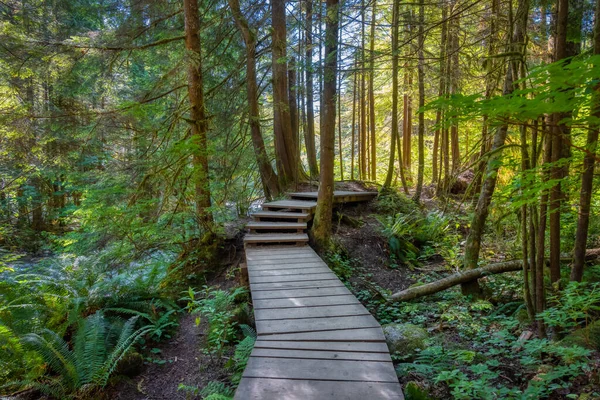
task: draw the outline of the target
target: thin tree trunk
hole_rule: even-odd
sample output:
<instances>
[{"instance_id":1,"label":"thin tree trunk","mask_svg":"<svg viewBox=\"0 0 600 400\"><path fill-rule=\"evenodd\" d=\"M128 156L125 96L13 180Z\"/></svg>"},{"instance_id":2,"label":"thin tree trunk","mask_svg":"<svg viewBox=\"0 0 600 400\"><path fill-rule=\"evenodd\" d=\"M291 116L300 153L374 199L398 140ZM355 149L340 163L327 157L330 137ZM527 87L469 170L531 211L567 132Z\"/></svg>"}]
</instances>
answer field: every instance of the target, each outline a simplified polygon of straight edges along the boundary
<instances>
[{"instance_id":1,"label":"thin tree trunk","mask_svg":"<svg viewBox=\"0 0 600 400\"><path fill-rule=\"evenodd\" d=\"M389 188L392 183L394 168L394 162L396 150L396 142L399 134L398 129L398 88L399 62L398 45L400 0L394 0L393 4L392 15L391 40L392 54L392 105L391 128L391 134L390 153L386 178L384 183L384 187Z\"/></svg>"},{"instance_id":2,"label":"thin tree trunk","mask_svg":"<svg viewBox=\"0 0 600 400\"><path fill-rule=\"evenodd\" d=\"M439 59L440 67L440 74L439 81L438 98L444 97L445 88L446 70L445 66L447 29L447 6L445 0L442 0L442 21L441 34L440 55ZM442 122L442 108L441 106L436 109L436 114L434 138L432 157L432 183L434 184L438 183L438 154L441 147L440 144L441 129L440 125Z\"/></svg>"},{"instance_id":3,"label":"thin tree trunk","mask_svg":"<svg viewBox=\"0 0 600 400\"><path fill-rule=\"evenodd\" d=\"M366 24L365 17L366 11L365 0L362 0L361 7L362 7L361 20L361 72L360 103L359 101L360 109L360 144L359 148L360 152L360 176L363 180L368 179L367 172L367 153L366 149L367 135L367 128L366 123L367 119L366 114L366 90L365 67L366 60L365 41L365 28Z\"/></svg>"},{"instance_id":4,"label":"thin tree trunk","mask_svg":"<svg viewBox=\"0 0 600 400\"><path fill-rule=\"evenodd\" d=\"M357 87L358 83L357 75L358 63L356 56L355 59L355 67L353 77L353 93L352 116L351 141L351 180L355 180L355 155L356 125L356 107L358 91Z\"/></svg>"},{"instance_id":5,"label":"thin tree trunk","mask_svg":"<svg viewBox=\"0 0 600 400\"><path fill-rule=\"evenodd\" d=\"M200 23L197 0L184 0L185 38L185 46L191 58L188 62L188 95L190 103L191 131L196 147L193 154L193 162L195 173L196 212L200 225L207 229L213 223L212 215L209 211L211 204L211 195L209 185L209 174L207 140L208 125L205 108L203 88L201 43L199 34L200 30Z\"/></svg>"},{"instance_id":6,"label":"thin tree trunk","mask_svg":"<svg viewBox=\"0 0 600 400\"><path fill-rule=\"evenodd\" d=\"M500 159L508 130L508 123L503 123L496 131L489 159L487 165L483 185L471 224L471 228L466 241L464 260L464 268L469 269L477 268L483 232L494 190L496 185ZM529 9L529 0L520 0L518 4L517 16L515 26L515 32L511 36L511 42L508 51L524 53L526 26ZM518 70L514 64L518 61L509 61L504 84L503 95L510 96L514 90L514 72ZM480 290L478 281L471 281L462 285L463 294L479 296Z\"/></svg>"},{"instance_id":7,"label":"thin tree trunk","mask_svg":"<svg viewBox=\"0 0 600 400\"><path fill-rule=\"evenodd\" d=\"M342 88L342 77L341 70L342 66L341 61L341 45L343 41L342 36L342 16L341 9L338 7L339 32L338 33L339 38L338 41L338 56L337 60L338 70L338 90L337 103L338 111L337 109L338 119L338 147L339 155L340 173L340 177L343 182L344 179L344 167L343 158L342 135L342 119L341 112L342 94L341 96Z\"/></svg>"},{"instance_id":8,"label":"thin tree trunk","mask_svg":"<svg viewBox=\"0 0 600 400\"><path fill-rule=\"evenodd\" d=\"M600 126L597 122L589 125L586 146L588 152L584 156L580 195L578 221L574 249L574 258L572 266L570 279L573 281L582 281L585 262L585 251L588 235L592 193L596 151ZM600 1L596 1L593 49L593 54L597 56L600 55ZM600 120L600 84L597 83L593 93L592 114L596 119L596 121Z\"/></svg>"},{"instance_id":9,"label":"thin tree trunk","mask_svg":"<svg viewBox=\"0 0 600 400\"><path fill-rule=\"evenodd\" d=\"M274 132L277 157L278 173L281 185L285 187L296 181L299 163L296 159L297 152L294 145L295 141L292 129L292 117L290 113L290 106L288 96L288 71L286 59L287 55L286 46L287 40L285 6L285 0L272 0L272 58L274 125Z\"/></svg>"},{"instance_id":10,"label":"thin tree trunk","mask_svg":"<svg viewBox=\"0 0 600 400\"><path fill-rule=\"evenodd\" d=\"M260 114L258 100L258 91L256 71L256 34L251 30L247 21L242 14L240 9L239 0L228 0L236 25L242 36L245 43L246 51L246 76L247 98L249 110L249 120L252 142L258 166L264 192L267 199L271 199L275 196L279 196L280 190L278 179L266 153L264 141L261 130L260 121Z\"/></svg>"},{"instance_id":11,"label":"thin tree trunk","mask_svg":"<svg viewBox=\"0 0 600 400\"><path fill-rule=\"evenodd\" d=\"M419 108L421 109L425 106L424 71L424 16L425 12L424 7L424 0L421 0L419 7L418 49L418 76L419 98ZM418 131L418 167L417 184L413 200L419 204L423 185L424 175L424 139L425 127L424 114L421 110L418 115L419 122Z\"/></svg>"},{"instance_id":12,"label":"thin tree trunk","mask_svg":"<svg viewBox=\"0 0 600 400\"><path fill-rule=\"evenodd\" d=\"M334 177L333 173L335 141L336 105L336 73L338 38L338 0L327 0L326 7L325 59L324 70L324 90L323 94L324 112L323 130L321 136L320 182L314 224L312 230L315 242L321 247L328 247L329 243L332 224Z\"/></svg>"},{"instance_id":13,"label":"thin tree trunk","mask_svg":"<svg viewBox=\"0 0 600 400\"><path fill-rule=\"evenodd\" d=\"M369 52L370 56L369 79L369 102L370 124L369 122L370 130L370 178L372 181L376 181L376 167L377 163L376 158L376 130L375 111L374 78L375 72L374 68L375 60L375 50L374 52L375 40L376 14L376 8L377 0L372 0L372 10L370 38L370 45Z\"/></svg>"},{"instance_id":14,"label":"thin tree trunk","mask_svg":"<svg viewBox=\"0 0 600 400\"><path fill-rule=\"evenodd\" d=\"M561 234L560 217L561 213L560 211L563 195L561 185L558 181L563 178L562 169L557 163L562 157L563 139L564 131L566 127L560 122L564 115L559 113L553 116L552 158L551 179L558 182L550 189L550 201L549 205L550 223L550 278L552 283L557 282L560 278L560 238ZM555 48L555 61L559 61L566 58L568 10L568 0L558 0L557 5L557 20L556 24L557 30Z\"/></svg>"},{"instance_id":15,"label":"thin tree trunk","mask_svg":"<svg viewBox=\"0 0 600 400\"><path fill-rule=\"evenodd\" d=\"M318 176L318 166L316 154L315 133L314 121L315 117L314 112L314 98L313 75L313 65L312 61L313 55L312 26L313 21L312 4L312 0L306 0L306 51L305 59L306 69L306 93L307 121L307 130L305 133L305 143L309 167L310 176L314 179Z\"/></svg>"}]
</instances>

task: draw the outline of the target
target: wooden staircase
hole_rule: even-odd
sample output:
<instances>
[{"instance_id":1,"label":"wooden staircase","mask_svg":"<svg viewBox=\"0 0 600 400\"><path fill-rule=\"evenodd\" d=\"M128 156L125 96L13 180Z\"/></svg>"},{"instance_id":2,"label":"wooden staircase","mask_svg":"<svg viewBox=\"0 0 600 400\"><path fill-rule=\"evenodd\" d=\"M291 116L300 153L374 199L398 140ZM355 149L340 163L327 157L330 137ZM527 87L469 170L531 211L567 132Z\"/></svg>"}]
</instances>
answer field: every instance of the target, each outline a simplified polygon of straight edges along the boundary
<instances>
[{"instance_id":1,"label":"wooden staircase","mask_svg":"<svg viewBox=\"0 0 600 400\"><path fill-rule=\"evenodd\" d=\"M252 214L253 221L246 225L249 233L245 235L244 244L246 248L267 245L283 244L301 246L306 245L308 241L307 229L308 225L316 209L318 192L299 192L289 194L290 199L270 202L262 204L262 210ZM334 191L334 204L369 201L377 196L377 192L366 192Z\"/></svg>"}]
</instances>

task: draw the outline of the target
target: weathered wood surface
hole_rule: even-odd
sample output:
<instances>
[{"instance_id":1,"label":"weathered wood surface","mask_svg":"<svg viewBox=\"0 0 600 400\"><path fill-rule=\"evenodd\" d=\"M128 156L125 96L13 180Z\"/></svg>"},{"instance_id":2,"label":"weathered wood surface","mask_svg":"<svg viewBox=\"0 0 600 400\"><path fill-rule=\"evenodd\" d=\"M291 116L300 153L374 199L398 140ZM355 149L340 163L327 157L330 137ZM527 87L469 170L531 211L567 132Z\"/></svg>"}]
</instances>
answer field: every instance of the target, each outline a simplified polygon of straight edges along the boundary
<instances>
[{"instance_id":1,"label":"weathered wood surface","mask_svg":"<svg viewBox=\"0 0 600 400\"><path fill-rule=\"evenodd\" d=\"M316 208L317 202L315 201L289 200L280 200L267 203L263 203L262 206L263 210L271 210L284 209L297 210L308 211L312 212Z\"/></svg>"},{"instance_id":2,"label":"weathered wood surface","mask_svg":"<svg viewBox=\"0 0 600 400\"><path fill-rule=\"evenodd\" d=\"M248 274L253 301L258 338L234 399L286 400L291 399L361 399L404 399L402 394L380 325L310 247L274 246L270 247L253 247L246 250Z\"/></svg>"},{"instance_id":3,"label":"weathered wood surface","mask_svg":"<svg viewBox=\"0 0 600 400\"><path fill-rule=\"evenodd\" d=\"M370 200L378 196L378 192L365 192L343 191L334 191L334 203L361 202ZM293 193L288 193L289 197L293 199L304 200L316 200L318 197L318 192L297 192Z\"/></svg>"},{"instance_id":4,"label":"weathered wood surface","mask_svg":"<svg viewBox=\"0 0 600 400\"><path fill-rule=\"evenodd\" d=\"M259 211L252 213L252 216L255 220L260 221L267 219L277 219L279 220L284 219L302 221L306 221L312 219L312 214L310 213L286 212L276 211Z\"/></svg>"}]
</instances>

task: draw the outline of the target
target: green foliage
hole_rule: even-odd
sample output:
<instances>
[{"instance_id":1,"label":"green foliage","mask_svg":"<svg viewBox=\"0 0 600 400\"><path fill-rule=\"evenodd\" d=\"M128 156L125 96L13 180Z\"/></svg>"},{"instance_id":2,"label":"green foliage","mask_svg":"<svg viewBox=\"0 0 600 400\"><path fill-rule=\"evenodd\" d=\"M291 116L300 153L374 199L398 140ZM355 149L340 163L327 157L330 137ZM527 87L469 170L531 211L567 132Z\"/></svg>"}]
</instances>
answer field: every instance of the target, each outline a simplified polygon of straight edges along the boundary
<instances>
[{"instance_id":1,"label":"green foliage","mask_svg":"<svg viewBox=\"0 0 600 400\"><path fill-rule=\"evenodd\" d=\"M388 190L388 191L380 193L375 202L374 203L374 208L378 214L386 215L407 214L411 214L419 211L418 207L415 202L403 194L395 190Z\"/></svg>"},{"instance_id":2,"label":"green foliage","mask_svg":"<svg viewBox=\"0 0 600 400\"><path fill-rule=\"evenodd\" d=\"M450 227L448 218L438 211L433 211L423 215L419 212L408 214L396 214L395 217L390 216L377 218L383 227L383 234L388 238L390 249L395 256L402 262L415 262L421 254L421 248L425 246L435 246L438 242L442 242Z\"/></svg>"},{"instance_id":3,"label":"green foliage","mask_svg":"<svg viewBox=\"0 0 600 400\"><path fill-rule=\"evenodd\" d=\"M550 303L554 305L548 308L538 315L538 318L542 319L547 326L559 328L561 330L571 331L578 328L587 326L600 317L600 284L596 283L594 284L574 282L570 282L560 294L553 294L549 296Z\"/></svg>"},{"instance_id":4,"label":"green foliage","mask_svg":"<svg viewBox=\"0 0 600 400\"><path fill-rule=\"evenodd\" d=\"M235 350L232 360L233 365L230 367L233 369L234 373L231 379L233 384L237 386L241 380L243 372L246 367L257 338L256 333L252 327L242 324L240 327L245 335L244 339L237 344Z\"/></svg>"},{"instance_id":5,"label":"green foliage","mask_svg":"<svg viewBox=\"0 0 600 400\"><path fill-rule=\"evenodd\" d=\"M336 275L343 281L347 281L354 273L354 269L350 261L344 253L338 252L327 253L327 264Z\"/></svg>"},{"instance_id":6,"label":"green foliage","mask_svg":"<svg viewBox=\"0 0 600 400\"><path fill-rule=\"evenodd\" d=\"M205 387L201 389L197 387L185 385L181 383L178 386L178 391L183 391L188 394L189 398L194 398L198 396L205 400L233 400L234 390L227 386L222 382L216 381L210 381Z\"/></svg>"},{"instance_id":7,"label":"green foliage","mask_svg":"<svg viewBox=\"0 0 600 400\"><path fill-rule=\"evenodd\" d=\"M190 288L187 292L187 297L185 298L188 302L187 308L190 313L198 313L208 321L208 328L207 341L205 350L221 356L226 346L235 338L237 322L235 319L244 308L244 303L241 299L246 299L248 293L246 288L239 287L229 292L224 290L216 289L205 286L202 291L196 292ZM200 324L200 317L196 319L196 323Z\"/></svg>"},{"instance_id":8,"label":"green foliage","mask_svg":"<svg viewBox=\"0 0 600 400\"><path fill-rule=\"evenodd\" d=\"M133 317L123 323L119 320L109 321L100 311L80 322L79 329L75 332L73 349L69 348L68 343L57 333L47 329L40 334L33 333L23 336L23 342L39 354L52 373L40 382L30 382L36 387L46 393L62 398L82 392L88 392L97 387L105 386L110 376L115 370L118 363L137 341L149 331L148 327L135 328L138 317Z\"/></svg>"}]
</instances>

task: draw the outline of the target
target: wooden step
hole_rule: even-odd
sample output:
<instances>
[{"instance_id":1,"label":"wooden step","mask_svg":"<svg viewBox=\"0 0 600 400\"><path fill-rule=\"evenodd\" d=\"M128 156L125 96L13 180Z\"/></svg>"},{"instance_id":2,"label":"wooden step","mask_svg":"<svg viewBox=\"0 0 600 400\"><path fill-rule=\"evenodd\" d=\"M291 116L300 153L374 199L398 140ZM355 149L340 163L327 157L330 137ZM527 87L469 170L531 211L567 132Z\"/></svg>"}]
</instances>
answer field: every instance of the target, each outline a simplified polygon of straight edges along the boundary
<instances>
[{"instance_id":1,"label":"wooden step","mask_svg":"<svg viewBox=\"0 0 600 400\"><path fill-rule=\"evenodd\" d=\"M253 232L264 230L295 230L299 233L301 233L307 228L307 224L304 222L270 222L252 221L247 224L246 228Z\"/></svg>"},{"instance_id":2,"label":"wooden step","mask_svg":"<svg viewBox=\"0 0 600 400\"><path fill-rule=\"evenodd\" d=\"M365 192L343 191L334 191L333 195L333 199L334 203L359 202L369 201L378 196L378 192ZM289 193L290 198L296 200L316 200L318 197L318 192L296 192L294 193Z\"/></svg>"},{"instance_id":3,"label":"wooden step","mask_svg":"<svg viewBox=\"0 0 600 400\"><path fill-rule=\"evenodd\" d=\"M300 222L307 221L311 219L312 215L309 213L287 212L266 211L259 211L250 215L257 221L262 221L265 219L293 220Z\"/></svg>"},{"instance_id":4,"label":"wooden step","mask_svg":"<svg viewBox=\"0 0 600 400\"><path fill-rule=\"evenodd\" d=\"M265 233L261 234L246 234L244 238L244 244L247 245L265 244L278 243L293 243L299 245L307 243L309 239L307 234L302 234L294 233L296 234L282 233Z\"/></svg>"},{"instance_id":5,"label":"wooden step","mask_svg":"<svg viewBox=\"0 0 600 400\"><path fill-rule=\"evenodd\" d=\"M310 213L313 212L317 205L316 201L287 200L281 200L262 204L262 208L267 211L274 210L288 209L295 210L299 210L306 211Z\"/></svg>"}]
</instances>

